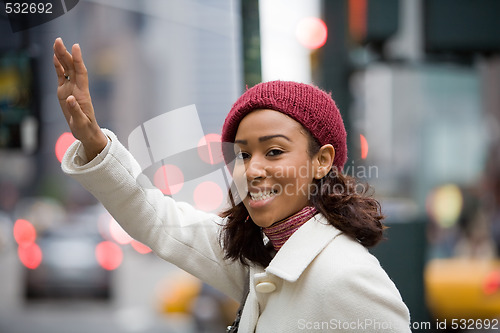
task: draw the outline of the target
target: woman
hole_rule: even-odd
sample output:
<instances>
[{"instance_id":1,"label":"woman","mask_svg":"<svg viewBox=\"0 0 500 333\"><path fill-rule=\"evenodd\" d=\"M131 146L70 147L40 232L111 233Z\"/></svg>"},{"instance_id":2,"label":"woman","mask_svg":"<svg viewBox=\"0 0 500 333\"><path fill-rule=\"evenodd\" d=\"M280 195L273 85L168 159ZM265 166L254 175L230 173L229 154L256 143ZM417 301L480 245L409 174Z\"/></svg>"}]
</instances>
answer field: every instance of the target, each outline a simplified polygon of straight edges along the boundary
<instances>
[{"instance_id":1,"label":"woman","mask_svg":"<svg viewBox=\"0 0 500 333\"><path fill-rule=\"evenodd\" d=\"M74 136L78 139L67 151L62 162L62 170L76 179L97 198L132 237L150 246L157 255L194 275L244 304L238 332L286 332L343 330L353 332L409 332L409 313L392 281L365 247L375 245L382 237L381 213L377 201L355 191L356 183L340 173L347 156L345 129L339 112L330 96L317 88L299 83L277 81L260 84L246 91L233 106L225 121L222 132L223 142L234 142L236 154L225 150L226 163L236 158L233 174L237 191L231 194L231 207L219 216L200 211L185 203L178 203L162 194L160 190L142 188L136 181L141 172L139 165L111 131L100 129L96 121L88 88L88 78L79 46L74 44L70 55L59 37L54 44L54 62L58 80L58 96L62 110Z\"/></svg>"}]
</instances>

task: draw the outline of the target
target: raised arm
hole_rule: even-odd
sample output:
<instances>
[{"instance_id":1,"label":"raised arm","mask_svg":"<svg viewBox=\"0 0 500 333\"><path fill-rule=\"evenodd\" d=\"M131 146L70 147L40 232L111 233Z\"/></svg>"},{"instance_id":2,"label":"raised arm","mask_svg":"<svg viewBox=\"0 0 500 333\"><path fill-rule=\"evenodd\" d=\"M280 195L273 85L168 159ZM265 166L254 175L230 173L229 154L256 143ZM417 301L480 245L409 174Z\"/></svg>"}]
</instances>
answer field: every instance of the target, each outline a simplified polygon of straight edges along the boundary
<instances>
[{"instance_id":1,"label":"raised arm","mask_svg":"<svg viewBox=\"0 0 500 333\"><path fill-rule=\"evenodd\" d=\"M58 83L57 94L61 108L68 124L75 138L82 142L89 162L103 150L107 143L107 138L102 132L96 120L89 90L88 76L86 67L83 61L81 49L79 44L74 44L70 54L67 50L61 38L56 38L54 45L54 55L53 60L58 79Z\"/></svg>"},{"instance_id":2,"label":"raised arm","mask_svg":"<svg viewBox=\"0 0 500 333\"><path fill-rule=\"evenodd\" d=\"M73 45L71 55L66 49L61 39L57 38L54 44L54 64L58 79L57 93L62 111L74 136L78 139L67 151L63 158L61 165L63 171L78 181L91 193L95 196L132 237L146 244L160 257L174 264L229 295L237 300L241 298L246 280L247 270L239 262L226 261L218 237L218 231L223 220L216 215L203 212L186 203L179 203L151 186L141 186L138 180L142 175L141 167L113 133L99 127L96 120L88 87L88 77L79 45ZM80 155L82 145L89 163L82 165L76 163L76 156ZM108 137L110 138L109 149L100 155L102 159L94 159L108 144Z\"/></svg>"}]
</instances>

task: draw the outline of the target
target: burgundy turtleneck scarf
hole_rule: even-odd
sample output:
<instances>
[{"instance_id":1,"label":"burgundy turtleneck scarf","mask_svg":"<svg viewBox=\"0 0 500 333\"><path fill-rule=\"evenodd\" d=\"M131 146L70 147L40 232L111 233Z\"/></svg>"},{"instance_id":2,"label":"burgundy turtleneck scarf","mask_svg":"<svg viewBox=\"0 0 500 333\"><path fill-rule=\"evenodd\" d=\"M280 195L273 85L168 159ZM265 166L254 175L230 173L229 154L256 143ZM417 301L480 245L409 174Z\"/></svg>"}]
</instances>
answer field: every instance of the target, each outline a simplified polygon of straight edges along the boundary
<instances>
[{"instance_id":1,"label":"burgundy turtleneck scarf","mask_svg":"<svg viewBox=\"0 0 500 333\"><path fill-rule=\"evenodd\" d=\"M276 222L270 226L262 229L265 234L271 242L275 250L278 251L282 246L296 230L311 218L318 212L315 208L311 206L307 206L295 214L283 220Z\"/></svg>"}]
</instances>

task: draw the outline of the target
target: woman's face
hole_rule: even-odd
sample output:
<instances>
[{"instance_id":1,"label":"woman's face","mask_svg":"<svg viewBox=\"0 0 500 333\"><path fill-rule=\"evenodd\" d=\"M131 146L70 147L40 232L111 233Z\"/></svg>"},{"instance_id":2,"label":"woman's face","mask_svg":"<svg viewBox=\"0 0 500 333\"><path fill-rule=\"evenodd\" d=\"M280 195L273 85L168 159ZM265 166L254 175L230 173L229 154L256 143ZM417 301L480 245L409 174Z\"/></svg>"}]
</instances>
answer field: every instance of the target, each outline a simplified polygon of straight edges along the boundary
<instances>
[{"instance_id":1,"label":"woman's face","mask_svg":"<svg viewBox=\"0 0 500 333\"><path fill-rule=\"evenodd\" d=\"M240 196L254 223L262 227L267 227L280 220L287 218L300 210L309 203L309 191L313 178L314 163L308 153L309 138L305 131L297 121L277 111L265 109L258 109L245 116L240 123L235 138L237 156L233 176Z\"/></svg>"}]
</instances>

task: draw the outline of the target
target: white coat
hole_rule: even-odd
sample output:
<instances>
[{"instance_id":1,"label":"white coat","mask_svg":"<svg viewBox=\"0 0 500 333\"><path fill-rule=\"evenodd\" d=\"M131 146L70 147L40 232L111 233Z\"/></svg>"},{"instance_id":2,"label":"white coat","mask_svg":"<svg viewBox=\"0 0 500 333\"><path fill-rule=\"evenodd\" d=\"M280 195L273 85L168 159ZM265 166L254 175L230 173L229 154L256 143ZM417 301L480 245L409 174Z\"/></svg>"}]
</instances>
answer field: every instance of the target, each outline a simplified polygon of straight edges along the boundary
<instances>
[{"instance_id":1,"label":"white coat","mask_svg":"<svg viewBox=\"0 0 500 333\"><path fill-rule=\"evenodd\" d=\"M309 220L292 235L274 257L268 267L253 266L247 267L236 261L226 261L218 237L219 225L225 221L216 215L197 210L189 204L176 202L156 189L138 185L137 180L141 172L140 166L110 131L102 130L112 139L106 150L90 163L80 166L78 160L82 153L81 143L75 142L67 151L62 162L62 170L76 179L97 198L132 237L146 244L160 257L174 264L239 301L243 297L244 283L249 283L249 292L242 315L239 332L277 333L282 332L410 332L410 322L409 313L397 289L375 258L359 243L327 223L325 218L319 214Z\"/></svg>"}]
</instances>

